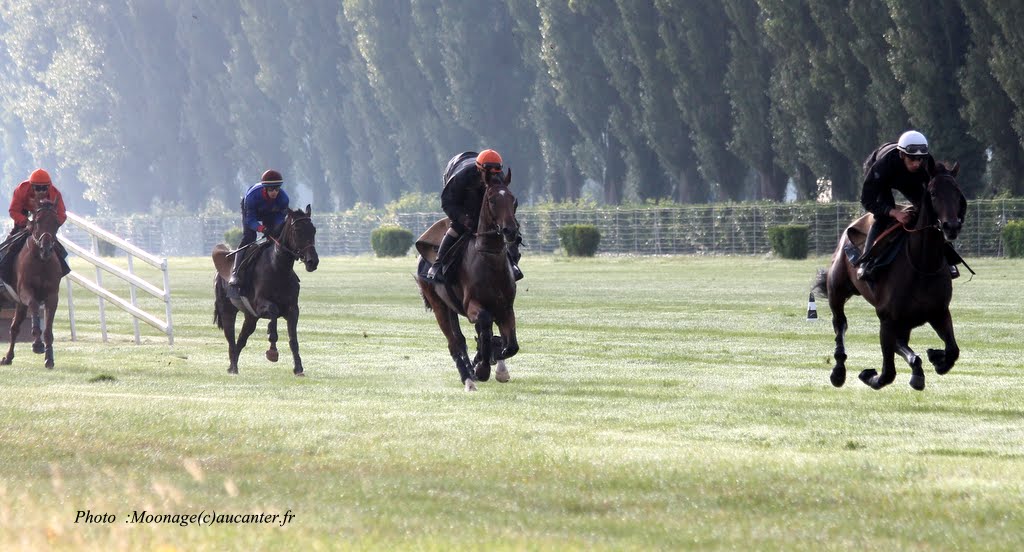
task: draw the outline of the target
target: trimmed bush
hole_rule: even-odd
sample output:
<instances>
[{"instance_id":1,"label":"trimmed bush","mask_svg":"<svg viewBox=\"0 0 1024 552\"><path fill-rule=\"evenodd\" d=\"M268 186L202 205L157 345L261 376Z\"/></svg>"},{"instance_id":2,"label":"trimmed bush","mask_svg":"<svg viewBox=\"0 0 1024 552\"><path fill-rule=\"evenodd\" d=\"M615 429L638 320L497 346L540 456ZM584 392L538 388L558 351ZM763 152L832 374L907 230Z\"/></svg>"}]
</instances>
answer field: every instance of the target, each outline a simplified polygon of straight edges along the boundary
<instances>
[{"instance_id":1,"label":"trimmed bush","mask_svg":"<svg viewBox=\"0 0 1024 552\"><path fill-rule=\"evenodd\" d=\"M808 252L808 240L809 226L803 225L792 224L772 227L768 229L768 235L772 250L782 258L791 259L806 259Z\"/></svg>"},{"instance_id":2,"label":"trimmed bush","mask_svg":"<svg viewBox=\"0 0 1024 552\"><path fill-rule=\"evenodd\" d=\"M240 242L242 238L243 232L242 228L238 227L234 227L229 229L224 232L224 243L230 248L235 248Z\"/></svg>"},{"instance_id":3,"label":"trimmed bush","mask_svg":"<svg viewBox=\"0 0 1024 552\"><path fill-rule=\"evenodd\" d=\"M578 256L589 257L595 255L599 245L601 236L597 227L593 225L583 224L576 224L563 226L558 229L558 233L561 244L568 256Z\"/></svg>"},{"instance_id":4,"label":"trimmed bush","mask_svg":"<svg viewBox=\"0 0 1024 552\"><path fill-rule=\"evenodd\" d=\"M1001 232L1004 248L1004 252L1007 257L1016 258L1024 257L1024 221L1009 221L1003 228Z\"/></svg>"},{"instance_id":5,"label":"trimmed bush","mask_svg":"<svg viewBox=\"0 0 1024 552\"><path fill-rule=\"evenodd\" d=\"M398 257L405 256L410 247L412 246L414 238L411 231L397 226L383 226L375 229L371 232L371 246L378 257Z\"/></svg>"}]
</instances>

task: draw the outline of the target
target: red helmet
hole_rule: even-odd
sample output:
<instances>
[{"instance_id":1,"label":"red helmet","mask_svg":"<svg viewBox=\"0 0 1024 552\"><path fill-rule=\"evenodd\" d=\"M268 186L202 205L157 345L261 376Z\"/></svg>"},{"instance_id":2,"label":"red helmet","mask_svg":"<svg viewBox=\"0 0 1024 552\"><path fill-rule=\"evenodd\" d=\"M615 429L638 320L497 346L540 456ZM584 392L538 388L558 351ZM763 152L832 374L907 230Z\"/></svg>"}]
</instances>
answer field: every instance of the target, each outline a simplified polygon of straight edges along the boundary
<instances>
[{"instance_id":1,"label":"red helmet","mask_svg":"<svg viewBox=\"0 0 1024 552\"><path fill-rule=\"evenodd\" d=\"M501 156L494 149L486 149L478 154L476 160L476 164L479 169L488 171L489 172L501 172L503 162Z\"/></svg>"},{"instance_id":2,"label":"red helmet","mask_svg":"<svg viewBox=\"0 0 1024 552\"><path fill-rule=\"evenodd\" d=\"M283 182L282 175L278 171L274 170L267 170L262 174L260 184L272 186L280 186Z\"/></svg>"},{"instance_id":3,"label":"red helmet","mask_svg":"<svg viewBox=\"0 0 1024 552\"><path fill-rule=\"evenodd\" d=\"M29 178L29 182L34 185L48 185L52 183L50 176L46 170L39 168L32 172Z\"/></svg>"}]
</instances>

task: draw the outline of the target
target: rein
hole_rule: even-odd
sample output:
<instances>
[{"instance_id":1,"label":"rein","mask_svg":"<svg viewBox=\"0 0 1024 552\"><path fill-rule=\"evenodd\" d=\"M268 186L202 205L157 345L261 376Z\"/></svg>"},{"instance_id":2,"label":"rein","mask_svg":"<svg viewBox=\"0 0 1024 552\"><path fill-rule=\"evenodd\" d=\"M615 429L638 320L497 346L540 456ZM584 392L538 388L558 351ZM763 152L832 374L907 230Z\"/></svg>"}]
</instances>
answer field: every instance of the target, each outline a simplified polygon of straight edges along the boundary
<instances>
[{"instance_id":1,"label":"rein","mask_svg":"<svg viewBox=\"0 0 1024 552\"><path fill-rule=\"evenodd\" d=\"M284 240L280 240L273 236L268 236L268 238L290 256L293 257L293 262L296 260L302 259L304 254L311 248L314 247L314 244L308 244L300 249L295 250L287 246L284 242ZM293 229L296 223L300 221L311 221L311 219L307 217L299 219L289 219L288 224L282 231L280 235L284 236L288 231Z\"/></svg>"}]
</instances>

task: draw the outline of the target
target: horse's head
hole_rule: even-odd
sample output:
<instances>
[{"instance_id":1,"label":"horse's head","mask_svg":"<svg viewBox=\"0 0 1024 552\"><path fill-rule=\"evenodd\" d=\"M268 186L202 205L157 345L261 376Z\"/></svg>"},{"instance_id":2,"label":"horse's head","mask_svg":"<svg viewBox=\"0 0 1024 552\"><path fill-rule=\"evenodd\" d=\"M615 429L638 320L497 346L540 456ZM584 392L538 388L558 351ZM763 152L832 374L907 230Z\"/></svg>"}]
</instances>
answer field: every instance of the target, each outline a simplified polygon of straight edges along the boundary
<instances>
[{"instance_id":1,"label":"horse's head","mask_svg":"<svg viewBox=\"0 0 1024 552\"><path fill-rule=\"evenodd\" d=\"M33 218L31 222L32 232L32 240L35 244L38 250L39 257L43 260L47 260L52 253L56 240L56 234L61 224L56 211L54 203L49 200L41 200L33 214Z\"/></svg>"},{"instance_id":2,"label":"horse's head","mask_svg":"<svg viewBox=\"0 0 1024 552\"><path fill-rule=\"evenodd\" d=\"M316 229L311 220L311 207L307 204L305 210L288 210L280 235L280 242L295 258L303 263L308 273L316 270L318 263L318 256L315 246L315 239Z\"/></svg>"},{"instance_id":3,"label":"horse's head","mask_svg":"<svg viewBox=\"0 0 1024 552\"><path fill-rule=\"evenodd\" d=\"M508 188L511 181L511 168L505 173L497 172L488 174L485 179L485 191L480 218L480 230L487 232L497 232L507 244L517 243L520 239L520 230L515 215L517 207L517 200Z\"/></svg>"},{"instance_id":4,"label":"horse's head","mask_svg":"<svg viewBox=\"0 0 1024 552\"><path fill-rule=\"evenodd\" d=\"M955 163L951 168L947 168L944 164L936 163L931 172L932 177L927 185L926 199L935 220L927 222L930 224L934 223L942 232L947 241L952 241L956 239L961 229L967 209L967 201L960 189L955 178L959 170L959 163Z\"/></svg>"}]
</instances>

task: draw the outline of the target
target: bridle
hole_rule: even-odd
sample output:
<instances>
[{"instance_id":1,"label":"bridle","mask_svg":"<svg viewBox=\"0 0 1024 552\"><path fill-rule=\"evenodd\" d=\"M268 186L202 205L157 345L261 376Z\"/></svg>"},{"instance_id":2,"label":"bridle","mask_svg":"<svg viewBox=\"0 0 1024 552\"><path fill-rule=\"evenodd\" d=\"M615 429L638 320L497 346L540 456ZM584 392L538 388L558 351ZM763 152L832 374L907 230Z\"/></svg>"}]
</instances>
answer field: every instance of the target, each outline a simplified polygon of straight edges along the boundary
<instances>
[{"instance_id":1,"label":"bridle","mask_svg":"<svg viewBox=\"0 0 1024 552\"><path fill-rule=\"evenodd\" d=\"M516 242L521 235L517 224L514 234L505 234L498 223L496 218L491 210L490 202L486 200L488 195L486 192L484 198L484 206L487 210L491 221L492 221L491 228L483 232L474 232L473 235L479 238L501 237L503 241L501 249L495 250L478 247L476 249L482 253L496 254L501 253L511 244ZM502 184L500 187L507 191L507 187ZM488 184L487 187L490 191L492 185Z\"/></svg>"},{"instance_id":2,"label":"bridle","mask_svg":"<svg viewBox=\"0 0 1024 552\"><path fill-rule=\"evenodd\" d=\"M295 249L286 245L285 241L290 241L291 236L295 233L295 227L300 222L307 222L312 226L311 218L307 216L299 217L291 216L287 218L286 223L280 234L281 238L280 240L273 236L269 236L269 239L295 260L300 260L305 264L307 261L308 250L315 247L315 243L310 243L298 249Z\"/></svg>"},{"instance_id":3,"label":"bridle","mask_svg":"<svg viewBox=\"0 0 1024 552\"><path fill-rule=\"evenodd\" d=\"M56 212L53 206L48 203L37 208L34 214L32 222L33 226L33 232L30 237L40 251L40 257L45 260L53 250L56 239L54 232L46 231L40 232L38 236L34 232L41 228L39 224L40 213L45 212L49 212L52 216L56 216Z\"/></svg>"}]
</instances>

